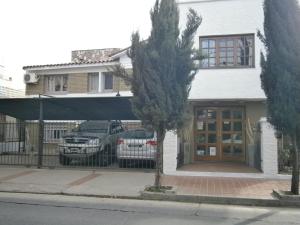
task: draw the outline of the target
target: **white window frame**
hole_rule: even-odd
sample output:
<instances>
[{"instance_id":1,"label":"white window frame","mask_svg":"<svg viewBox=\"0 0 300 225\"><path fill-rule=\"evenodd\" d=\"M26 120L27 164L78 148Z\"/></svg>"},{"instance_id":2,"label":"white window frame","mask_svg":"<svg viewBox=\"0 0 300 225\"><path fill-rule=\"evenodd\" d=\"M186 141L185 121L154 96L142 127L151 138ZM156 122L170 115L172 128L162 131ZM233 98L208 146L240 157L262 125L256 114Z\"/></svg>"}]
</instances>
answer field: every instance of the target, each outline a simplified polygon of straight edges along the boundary
<instances>
[{"instance_id":1,"label":"white window frame","mask_svg":"<svg viewBox=\"0 0 300 225\"><path fill-rule=\"evenodd\" d=\"M106 89L105 86L105 75L110 73L111 72L103 72L101 73L102 75L102 83L101 81L102 85L102 92L113 92L113 87L114 83L113 82L114 78L112 74L111 73L112 78L112 88L110 89Z\"/></svg>"},{"instance_id":2,"label":"white window frame","mask_svg":"<svg viewBox=\"0 0 300 225\"><path fill-rule=\"evenodd\" d=\"M60 139L64 136L63 135L67 133L69 129L67 128L70 128L70 123L68 127L68 124L52 123L47 123L45 124L44 133L44 143L59 143ZM56 136L55 133L59 133L59 136Z\"/></svg>"},{"instance_id":3,"label":"white window frame","mask_svg":"<svg viewBox=\"0 0 300 225\"><path fill-rule=\"evenodd\" d=\"M97 72L89 72L88 75L88 92L91 93L99 93L100 76L98 75L101 73ZM97 81L98 83L96 88L98 89L96 90L91 90L90 82L90 78L91 76L95 76L95 77L97 76L96 80L97 79L98 79Z\"/></svg>"},{"instance_id":4,"label":"white window frame","mask_svg":"<svg viewBox=\"0 0 300 225\"><path fill-rule=\"evenodd\" d=\"M44 84L45 92L48 94L64 94L68 93L69 79L69 78L68 74L54 74L52 75L45 75L45 79ZM60 81L61 89L60 91L55 91L55 82L54 84L54 90L49 90L51 89L49 83L50 82L49 80L50 78L54 78L56 77L60 77ZM66 91L63 91L64 82L64 78L65 76L67 80L67 84ZM54 80L52 81L56 82Z\"/></svg>"}]
</instances>

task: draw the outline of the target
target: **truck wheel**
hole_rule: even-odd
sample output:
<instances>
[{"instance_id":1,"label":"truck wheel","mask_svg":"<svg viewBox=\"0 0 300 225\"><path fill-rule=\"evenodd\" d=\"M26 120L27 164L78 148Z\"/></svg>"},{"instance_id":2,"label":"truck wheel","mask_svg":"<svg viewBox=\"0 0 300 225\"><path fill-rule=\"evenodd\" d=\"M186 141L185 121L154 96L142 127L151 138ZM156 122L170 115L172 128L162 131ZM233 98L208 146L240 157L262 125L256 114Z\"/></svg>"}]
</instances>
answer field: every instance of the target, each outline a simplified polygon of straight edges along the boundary
<instances>
[{"instance_id":1,"label":"truck wheel","mask_svg":"<svg viewBox=\"0 0 300 225\"><path fill-rule=\"evenodd\" d=\"M59 156L59 161L61 165L69 165L71 160L63 155L61 153Z\"/></svg>"}]
</instances>

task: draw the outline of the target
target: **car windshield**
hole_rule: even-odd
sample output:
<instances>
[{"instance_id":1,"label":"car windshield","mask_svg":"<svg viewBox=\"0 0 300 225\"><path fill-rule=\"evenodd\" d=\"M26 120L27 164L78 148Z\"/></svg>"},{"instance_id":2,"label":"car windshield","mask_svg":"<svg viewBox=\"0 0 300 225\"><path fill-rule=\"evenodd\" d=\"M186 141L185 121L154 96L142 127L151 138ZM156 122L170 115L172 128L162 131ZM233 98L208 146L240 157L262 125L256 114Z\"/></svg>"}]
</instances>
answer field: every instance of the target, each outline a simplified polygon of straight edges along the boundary
<instances>
[{"instance_id":1,"label":"car windshield","mask_svg":"<svg viewBox=\"0 0 300 225\"><path fill-rule=\"evenodd\" d=\"M107 133L108 129L108 123L103 122L89 121L87 122L85 122L79 125L78 131L82 132L93 133Z\"/></svg>"},{"instance_id":2,"label":"car windshield","mask_svg":"<svg viewBox=\"0 0 300 225\"><path fill-rule=\"evenodd\" d=\"M130 130L132 131L128 131L123 134L122 137L126 139L152 139L154 137L154 133L153 131L139 130Z\"/></svg>"}]
</instances>

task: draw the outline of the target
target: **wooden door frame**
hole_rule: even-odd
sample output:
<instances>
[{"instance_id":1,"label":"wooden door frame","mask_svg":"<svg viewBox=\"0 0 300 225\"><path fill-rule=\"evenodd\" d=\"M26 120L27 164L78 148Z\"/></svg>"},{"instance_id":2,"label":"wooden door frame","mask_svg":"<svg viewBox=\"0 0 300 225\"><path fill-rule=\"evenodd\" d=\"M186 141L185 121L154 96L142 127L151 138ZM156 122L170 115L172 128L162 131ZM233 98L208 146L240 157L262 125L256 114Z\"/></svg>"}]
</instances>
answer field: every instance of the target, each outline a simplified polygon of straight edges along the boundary
<instances>
[{"instance_id":1,"label":"wooden door frame","mask_svg":"<svg viewBox=\"0 0 300 225\"><path fill-rule=\"evenodd\" d=\"M241 105L228 105L212 106L202 105L204 106L198 105L200 106L194 106L194 122L193 126L194 140L194 147L193 149L194 161L230 161L245 162L246 160L246 141L247 143L246 136L246 111L245 106ZM223 120L221 116L221 112L225 109L229 109L227 110L233 111L234 109L238 109L242 110L243 115L242 122L242 135L243 145L242 143L243 153L239 156L224 156L222 148L222 122ZM196 114L198 109L207 110L216 110L216 129L217 141L216 145L217 149L217 155L216 157L212 156L202 156L202 157L197 155L197 135L198 131L197 126L197 121ZM205 133L208 134L207 127ZM204 145L209 146L208 142ZM205 120L208 121L210 120Z\"/></svg>"}]
</instances>

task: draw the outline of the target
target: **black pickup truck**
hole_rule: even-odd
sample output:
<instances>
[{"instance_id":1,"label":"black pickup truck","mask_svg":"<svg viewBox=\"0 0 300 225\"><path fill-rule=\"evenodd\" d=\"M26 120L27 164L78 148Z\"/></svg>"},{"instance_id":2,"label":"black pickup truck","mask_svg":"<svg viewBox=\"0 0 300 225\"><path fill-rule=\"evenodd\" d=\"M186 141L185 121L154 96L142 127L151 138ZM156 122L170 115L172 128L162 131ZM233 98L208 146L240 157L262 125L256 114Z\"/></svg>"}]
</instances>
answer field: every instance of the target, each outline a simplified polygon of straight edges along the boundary
<instances>
[{"instance_id":1,"label":"black pickup truck","mask_svg":"<svg viewBox=\"0 0 300 225\"><path fill-rule=\"evenodd\" d=\"M66 134L62 139L59 145L59 160L62 165L69 165L73 160L78 161L85 161L91 166L106 166L112 163L116 158L116 142L118 137L124 130L123 126L121 121L86 121L82 123L70 133Z\"/></svg>"}]
</instances>

